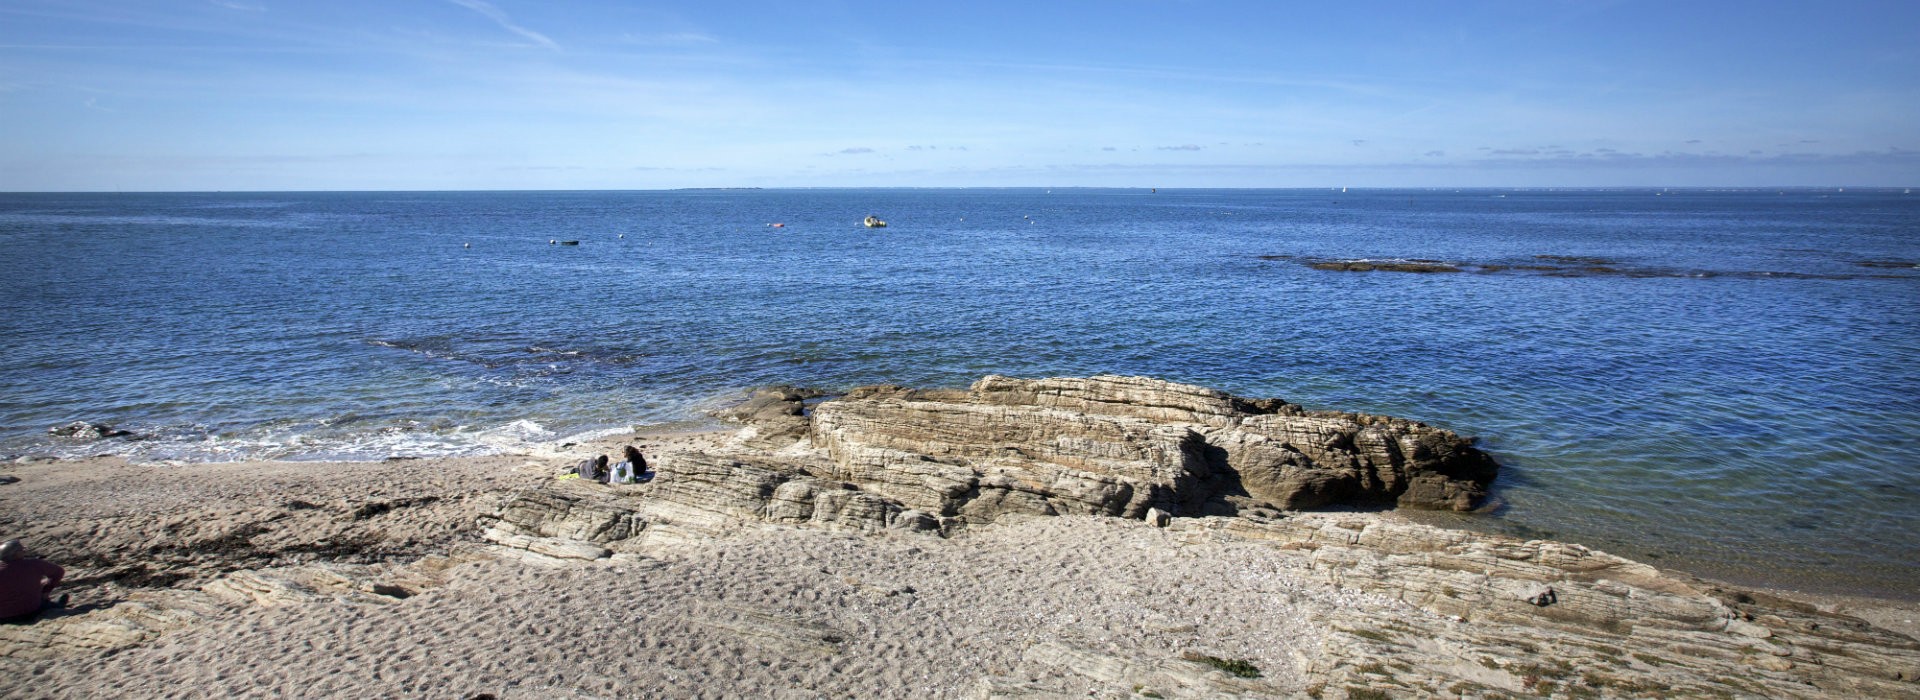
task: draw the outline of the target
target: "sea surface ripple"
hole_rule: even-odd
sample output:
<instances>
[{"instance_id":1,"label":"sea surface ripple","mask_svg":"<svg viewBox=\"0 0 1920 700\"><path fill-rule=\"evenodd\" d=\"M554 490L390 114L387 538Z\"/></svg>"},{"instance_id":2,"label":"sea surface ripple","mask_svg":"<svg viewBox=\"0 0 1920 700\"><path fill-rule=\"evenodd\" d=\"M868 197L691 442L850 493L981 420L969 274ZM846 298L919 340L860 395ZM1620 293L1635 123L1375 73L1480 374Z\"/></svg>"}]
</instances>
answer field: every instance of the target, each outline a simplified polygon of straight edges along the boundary
<instances>
[{"instance_id":1,"label":"sea surface ripple","mask_svg":"<svg viewBox=\"0 0 1920 700\"><path fill-rule=\"evenodd\" d=\"M73 455L114 452L145 460L326 459L480 453L630 426L697 420L700 408L759 384L962 386L990 372L1027 377L1112 373L1154 376L1309 405L1399 415L1479 436L1504 465L1493 513L1433 518L1527 535L1572 539L1656 562L1782 585L1920 596L1920 268L1920 200L1900 190L1831 191L1215 190L781 190L643 192L397 193L0 194L0 455ZM1312 260L1433 260L1495 267L1460 274L1314 270ZM82 444L48 436L47 427L76 420L107 422L148 437ZM1512 273L1545 255L1601 258L1632 273ZM859 226L868 213L890 221L884 230Z\"/></svg>"}]
</instances>

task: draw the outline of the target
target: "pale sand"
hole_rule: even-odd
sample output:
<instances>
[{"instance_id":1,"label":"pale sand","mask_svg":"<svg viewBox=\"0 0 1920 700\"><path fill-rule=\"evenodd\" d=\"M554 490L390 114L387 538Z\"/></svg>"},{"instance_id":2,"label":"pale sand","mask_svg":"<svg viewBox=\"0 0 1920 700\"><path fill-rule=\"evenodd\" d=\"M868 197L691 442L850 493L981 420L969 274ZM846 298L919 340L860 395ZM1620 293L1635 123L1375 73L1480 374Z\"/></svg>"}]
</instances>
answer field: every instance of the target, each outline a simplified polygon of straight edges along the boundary
<instances>
[{"instance_id":1,"label":"pale sand","mask_svg":"<svg viewBox=\"0 0 1920 700\"><path fill-rule=\"evenodd\" d=\"M120 652L43 660L0 658L0 697L470 697L483 692L502 698L647 697L961 697L974 694L982 675L1032 679L1058 672L1030 658L1034 646L1059 640L1124 657L1173 657L1186 650L1253 662L1270 682L1297 692L1304 669L1320 660L1332 624L1360 613L1379 622L1433 615L1398 601L1340 590L1301 572L1301 557L1262 544L1191 538L1120 518L1014 518L946 540L902 533L854 534L795 528L762 529L663 556L558 566L481 557L450 569L445 584L387 604L329 602L235 608L206 623ZM141 466L110 459L7 466L21 482L0 486L0 536L21 537L71 570L76 605L108 603L129 590L103 579L117 569L131 580L174 572L195 575L176 584L190 587L230 568L253 568L341 557L340 542L393 563L477 548L473 520L511 490L552 478L574 454L410 460L375 463L251 463ZM1822 607L1852 611L1912 636L1916 606L1895 601L1825 599ZM189 553L164 550L185 536L198 540L248 524L256 550ZM698 434L641 437L649 452L722 438ZM611 453L630 438L611 438L584 448Z\"/></svg>"}]
</instances>

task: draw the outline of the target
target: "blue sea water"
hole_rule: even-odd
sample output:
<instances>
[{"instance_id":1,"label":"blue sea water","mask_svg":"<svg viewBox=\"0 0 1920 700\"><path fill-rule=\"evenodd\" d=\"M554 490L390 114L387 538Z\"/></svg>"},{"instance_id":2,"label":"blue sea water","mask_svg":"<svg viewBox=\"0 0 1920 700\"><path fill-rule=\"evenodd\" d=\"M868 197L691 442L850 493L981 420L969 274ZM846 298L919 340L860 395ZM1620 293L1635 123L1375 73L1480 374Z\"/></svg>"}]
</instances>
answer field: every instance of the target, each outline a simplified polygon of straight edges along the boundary
<instances>
[{"instance_id":1,"label":"blue sea water","mask_svg":"<svg viewBox=\"0 0 1920 700\"><path fill-rule=\"evenodd\" d=\"M1492 513L1442 518L1459 524L1570 540L1709 574L1787 586L1920 596L1920 259L1920 198L1897 190L1746 191L882 190L477 193L0 194L0 455L120 453L139 459L353 458L494 451L601 430L697 420L699 409L757 384L962 386L981 376L1148 375L1325 408L1403 415L1478 436L1504 465ZM1597 256L1636 274L1335 272L1310 268L1314 259L1424 259L1503 265L1539 264L1538 255ZM48 437L47 427L75 420L107 422L153 438L81 444ZM891 221L885 230L858 226L868 213Z\"/></svg>"}]
</instances>

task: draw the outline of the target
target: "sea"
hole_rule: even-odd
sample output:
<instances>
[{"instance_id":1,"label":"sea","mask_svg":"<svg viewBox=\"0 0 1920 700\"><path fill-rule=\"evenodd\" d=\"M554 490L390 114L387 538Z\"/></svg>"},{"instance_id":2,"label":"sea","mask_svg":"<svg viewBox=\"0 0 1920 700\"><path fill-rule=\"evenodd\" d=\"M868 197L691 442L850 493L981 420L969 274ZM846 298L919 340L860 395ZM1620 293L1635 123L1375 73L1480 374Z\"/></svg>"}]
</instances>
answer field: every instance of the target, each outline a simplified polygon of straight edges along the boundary
<instances>
[{"instance_id":1,"label":"sea","mask_svg":"<svg viewBox=\"0 0 1920 700\"><path fill-rule=\"evenodd\" d=\"M643 428L705 425L704 412L761 385L962 387L983 376L1146 375L1308 406L1408 417L1477 437L1502 465L1494 496L1480 513L1426 516L1457 526L1563 540L1739 583L1920 599L1920 197L1901 189L1549 190L842 189L650 191L0 194L0 458L120 454L137 461L342 460L495 453ZM110 424L137 437L87 442L48 434L72 420Z\"/></svg>"}]
</instances>

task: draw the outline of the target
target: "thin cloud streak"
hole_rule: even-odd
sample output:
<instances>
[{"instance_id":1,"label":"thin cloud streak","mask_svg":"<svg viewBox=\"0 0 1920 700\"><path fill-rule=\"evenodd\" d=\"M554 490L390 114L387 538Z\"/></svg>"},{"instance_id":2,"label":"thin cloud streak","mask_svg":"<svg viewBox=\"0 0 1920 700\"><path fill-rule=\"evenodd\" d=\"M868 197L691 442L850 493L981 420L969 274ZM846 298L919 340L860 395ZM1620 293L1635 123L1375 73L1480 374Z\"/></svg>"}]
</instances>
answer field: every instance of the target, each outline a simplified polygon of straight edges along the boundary
<instances>
[{"instance_id":1,"label":"thin cloud streak","mask_svg":"<svg viewBox=\"0 0 1920 700\"><path fill-rule=\"evenodd\" d=\"M506 13L485 0L447 0L451 3L469 9L490 19L503 28L550 49L559 50L560 46L551 39L542 34L514 23Z\"/></svg>"}]
</instances>

